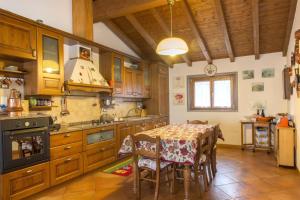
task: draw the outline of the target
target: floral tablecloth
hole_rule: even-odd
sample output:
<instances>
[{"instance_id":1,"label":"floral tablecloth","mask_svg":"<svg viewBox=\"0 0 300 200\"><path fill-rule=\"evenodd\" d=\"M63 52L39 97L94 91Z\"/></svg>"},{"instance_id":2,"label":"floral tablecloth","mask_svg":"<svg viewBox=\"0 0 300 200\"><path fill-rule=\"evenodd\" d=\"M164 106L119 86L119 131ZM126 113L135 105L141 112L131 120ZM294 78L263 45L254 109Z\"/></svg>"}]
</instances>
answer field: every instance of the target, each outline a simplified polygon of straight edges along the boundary
<instances>
[{"instance_id":1,"label":"floral tablecloth","mask_svg":"<svg viewBox=\"0 0 300 200\"><path fill-rule=\"evenodd\" d=\"M205 133L214 129L215 125L207 125L185 124L173 124L150 130L137 133L138 134L145 134L154 138L159 135L161 139L161 158L166 161L170 161L178 163L190 164L194 164L194 162L197 150L197 137L199 133ZM124 140L118 154L132 153L132 146L130 136L127 136ZM148 144L144 142L143 146L147 146ZM148 147L151 148L151 146Z\"/></svg>"}]
</instances>

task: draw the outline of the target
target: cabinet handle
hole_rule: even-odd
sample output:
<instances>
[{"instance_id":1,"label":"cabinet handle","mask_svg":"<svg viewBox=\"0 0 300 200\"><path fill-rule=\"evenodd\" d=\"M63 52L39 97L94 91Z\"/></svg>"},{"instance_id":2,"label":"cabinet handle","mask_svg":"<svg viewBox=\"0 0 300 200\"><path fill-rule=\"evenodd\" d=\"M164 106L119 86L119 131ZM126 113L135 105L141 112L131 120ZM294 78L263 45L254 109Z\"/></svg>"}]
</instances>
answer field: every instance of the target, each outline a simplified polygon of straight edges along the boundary
<instances>
[{"instance_id":1,"label":"cabinet handle","mask_svg":"<svg viewBox=\"0 0 300 200\"><path fill-rule=\"evenodd\" d=\"M64 137L70 137L72 135L68 134L65 134Z\"/></svg>"},{"instance_id":2,"label":"cabinet handle","mask_svg":"<svg viewBox=\"0 0 300 200\"><path fill-rule=\"evenodd\" d=\"M36 57L37 53L36 49L33 49L32 52L32 56L35 57Z\"/></svg>"},{"instance_id":3,"label":"cabinet handle","mask_svg":"<svg viewBox=\"0 0 300 200\"><path fill-rule=\"evenodd\" d=\"M64 148L64 150L68 150L72 148L71 146L68 146Z\"/></svg>"},{"instance_id":4,"label":"cabinet handle","mask_svg":"<svg viewBox=\"0 0 300 200\"><path fill-rule=\"evenodd\" d=\"M27 170L26 173L28 174L33 172L33 170Z\"/></svg>"},{"instance_id":5,"label":"cabinet handle","mask_svg":"<svg viewBox=\"0 0 300 200\"><path fill-rule=\"evenodd\" d=\"M63 162L70 162L72 159L73 158L68 158Z\"/></svg>"}]
</instances>

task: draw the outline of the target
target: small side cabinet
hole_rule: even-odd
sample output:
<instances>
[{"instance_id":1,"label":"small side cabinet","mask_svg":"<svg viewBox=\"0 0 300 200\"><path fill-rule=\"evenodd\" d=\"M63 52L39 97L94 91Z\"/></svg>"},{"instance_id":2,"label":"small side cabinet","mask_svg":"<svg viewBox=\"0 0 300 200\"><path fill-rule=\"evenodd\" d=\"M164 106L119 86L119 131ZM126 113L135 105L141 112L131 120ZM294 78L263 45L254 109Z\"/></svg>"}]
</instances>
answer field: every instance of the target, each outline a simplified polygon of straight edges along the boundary
<instances>
[{"instance_id":1,"label":"small side cabinet","mask_svg":"<svg viewBox=\"0 0 300 200\"><path fill-rule=\"evenodd\" d=\"M288 128L276 128L275 143L275 153L277 160L277 165L279 166L283 166L294 167L295 165L295 130L296 129L287 127Z\"/></svg>"}]
</instances>

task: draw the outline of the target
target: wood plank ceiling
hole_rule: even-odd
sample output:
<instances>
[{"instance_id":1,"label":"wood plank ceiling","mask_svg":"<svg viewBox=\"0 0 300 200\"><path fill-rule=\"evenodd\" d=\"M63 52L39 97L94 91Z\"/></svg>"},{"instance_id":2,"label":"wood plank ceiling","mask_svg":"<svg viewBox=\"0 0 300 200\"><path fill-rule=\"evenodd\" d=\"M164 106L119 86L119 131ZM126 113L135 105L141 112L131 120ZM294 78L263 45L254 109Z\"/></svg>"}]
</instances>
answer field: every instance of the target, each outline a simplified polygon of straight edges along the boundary
<instances>
[{"instance_id":1,"label":"wood plank ceiling","mask_svg":"<svg viewBox=\"0 0 300 200\"><path fill-rule=\"evenodd\" d=\"M166 0L94 0L94 23L102 21L142 58L152 60L162 60L167 63L180 63L185 62L189 65L195 61L206 61L210 64L214 59L227 58L233 62L237 56L255 55L255 59L259 59L260 54L276 52L282 52L285 57L287 50L287 45L291 31L297 0L180 0L176 2L173 8L173 35L184 39L187 43L190 50L186 55L174 57L165 57L158 56L155 52L156 45L164 38L169 35L170 18L169 9Z\"/></svg>"}]
</instances>

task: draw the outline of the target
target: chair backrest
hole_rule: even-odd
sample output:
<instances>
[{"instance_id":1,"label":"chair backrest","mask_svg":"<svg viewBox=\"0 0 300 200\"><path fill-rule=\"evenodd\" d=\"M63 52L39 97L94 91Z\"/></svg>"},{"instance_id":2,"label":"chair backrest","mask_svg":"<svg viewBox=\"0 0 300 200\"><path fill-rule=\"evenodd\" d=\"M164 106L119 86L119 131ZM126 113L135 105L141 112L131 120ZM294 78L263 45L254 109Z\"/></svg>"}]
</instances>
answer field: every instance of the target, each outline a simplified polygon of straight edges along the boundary
<instances>
[{"instance_id":1,"label":"chair backrest","mask_svg":"<svg viewBox=\"0 0 300 200\"><path fill-rule=\"evenodd\" d=\"M143 134L140 134L136 135L131 135L132 143L132 149L134 160L137 161L140 156L152 159L155 159L158 163L159 165L160 159L160 144L161 140L159 136L158 136L155 138L153 138L147 135ZM143 143L148 143L145 145L140 145Z\"/></svg>"},{"instance_id":2,"label":"chair backrest","mask_svg":"<svg viewBox=\"0 0 300 200\"><path fill-rule=\"evenodd\" d=\"M214 131L212 141L212 147L213 149L215 145L216 145L220 131L221 131L220 128L219 124L217 124L214 129Z\"/></svg>"},{"instance_id":3,"label":"chair backrest","mask_svg":"<svg viewBox=\"0 0 300 200\"><path fill-rule=\"evenodd\" d=\"M214 134L214 132L213 131L209 131L205 133L199 133L197 143L197 151L196 160L196 164L198 164L202 155L204 154L208 158L211 152L212 141Z\"/></svg>"},{"instance_id":4,"label":"chair backrest","mask_svg":"<svg viewBox=\"0 0 300 200\"><path fill-rule=\"evenodd\" d=\"M187 120L187 124L198 124L207 125L208 123L207 119L206 121L196 120Z\"/></svg>"}]
</instances>

